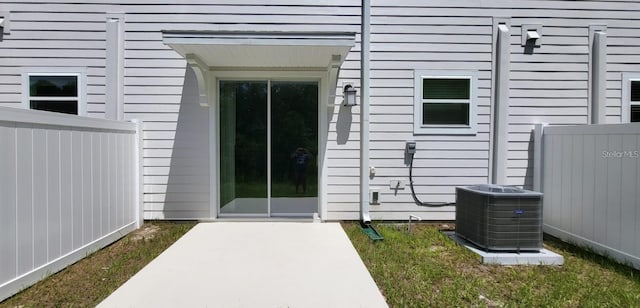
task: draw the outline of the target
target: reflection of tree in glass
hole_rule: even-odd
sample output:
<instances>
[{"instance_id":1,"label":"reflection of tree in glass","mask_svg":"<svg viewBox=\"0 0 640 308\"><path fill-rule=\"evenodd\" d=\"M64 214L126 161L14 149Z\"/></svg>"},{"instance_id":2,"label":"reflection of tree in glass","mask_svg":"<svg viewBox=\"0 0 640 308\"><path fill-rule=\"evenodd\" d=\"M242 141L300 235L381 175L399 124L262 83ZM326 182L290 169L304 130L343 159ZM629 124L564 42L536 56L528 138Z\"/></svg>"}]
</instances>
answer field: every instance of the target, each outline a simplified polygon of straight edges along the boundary
<instances>
[{"instance_id":1,"label":"reflection of tree in glass","mask_svg":"<svg viewBox=\"0 0 640 308\"><path fill-rule=\"evenodd\" d=\"M266 100L267 90L264 83L246 82L242 82L236 89L236 110L236 162L235 166L237 179L243 182L266 182L266 129L267 125L266 120Z\"/></svg>"},{"instance_id":2,"label":"reflection of tree in glass","mask_svg":"<svg viewBox=\"0 0 640 308\"><path fill-rule=\"evenodd\" d=\"M30 96L65 96L72 97L77 96L77 78L74 76L30 76Z\"/></svg>"},{"instance_id":3,"label":"reflection of tree in glass","mask_svg":"<svg viewBox=\"0 0 640 308\"><path fill-rule=\"evenodd\" d=\"M272 82L270 111L271 115L271 131L267 130L268 110L267 96L268 89L267 82L257 81L220 81L220 110L221 200L225 203L236 198L263 198L267 196L267 138L270 133L271 149L271 184L273 197L286 197L295 194L294 179L295 167L290 155L299 147L307 149L310 155L306 168L307 190L295 196L317 196L317 163L315 159L318 151L317 126L318 95L317 82Z\"/></svg>"},{"instance_id":4,"label":"reflection of tree in glass","mask_svg":"<svg viewBox=\"0 0 640 308\"><path fill-rule=\"evenodd\" d=\"M73 96L77 95L76 92L77 86L75 81L74 80L73 84L65 84L62 89L61 94L65 96Z\"/></svg>"}]
</instances>

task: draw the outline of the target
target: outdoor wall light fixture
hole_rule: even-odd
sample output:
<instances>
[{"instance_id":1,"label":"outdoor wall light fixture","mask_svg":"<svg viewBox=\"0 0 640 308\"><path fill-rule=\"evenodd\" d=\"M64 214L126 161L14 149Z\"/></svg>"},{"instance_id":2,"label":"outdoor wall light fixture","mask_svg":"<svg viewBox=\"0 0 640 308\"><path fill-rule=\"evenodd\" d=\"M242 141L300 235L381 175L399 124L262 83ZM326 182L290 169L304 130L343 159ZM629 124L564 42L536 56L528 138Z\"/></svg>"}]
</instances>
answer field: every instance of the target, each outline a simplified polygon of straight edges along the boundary
<instances>
[{"instance_id":1,"label":"outdoor wall light fixture","mask_svg":"<svg viewBox=\"0 0 640 308\"><path fill-rule=\"evenodd\" d=\"M3 41L3 35L9 34L10 28L9 12L4 11L0 11L0 41Z\"/></svg>"},{"instance_id":2,"label":"outdoor wall light fixture","mask_svg":"<svg viewBox=\"0 0 640 308\"><path fill-rule=\"evenodd\" d=\"M344 86L343 91L344 102L343 103L344 106L351 107L356 105L356 95L357 91L356 90L351 84L348 84Z\"/></svg>"}]
</instances>

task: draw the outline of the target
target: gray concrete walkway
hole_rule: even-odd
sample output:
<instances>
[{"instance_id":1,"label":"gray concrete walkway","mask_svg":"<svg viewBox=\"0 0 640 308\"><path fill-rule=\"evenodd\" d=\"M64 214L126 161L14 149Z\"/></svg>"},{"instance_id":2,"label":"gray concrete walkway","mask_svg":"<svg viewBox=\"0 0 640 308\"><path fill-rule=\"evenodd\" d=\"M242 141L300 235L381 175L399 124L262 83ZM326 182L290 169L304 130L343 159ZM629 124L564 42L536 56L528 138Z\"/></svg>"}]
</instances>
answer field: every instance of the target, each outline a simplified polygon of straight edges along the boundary
<instances>
[{"instance_id":1,"label":"gray concrete walkway","mask_svg":"<svg viewBox=\"0 0 640 308\"><path fill-rule=\"evenodd\" d=\"M369 307L387 307L384 298L340 225L335 223L251 222L216 222L199 224L102 302L98 307Z\"/></svg>"}]
</instances>

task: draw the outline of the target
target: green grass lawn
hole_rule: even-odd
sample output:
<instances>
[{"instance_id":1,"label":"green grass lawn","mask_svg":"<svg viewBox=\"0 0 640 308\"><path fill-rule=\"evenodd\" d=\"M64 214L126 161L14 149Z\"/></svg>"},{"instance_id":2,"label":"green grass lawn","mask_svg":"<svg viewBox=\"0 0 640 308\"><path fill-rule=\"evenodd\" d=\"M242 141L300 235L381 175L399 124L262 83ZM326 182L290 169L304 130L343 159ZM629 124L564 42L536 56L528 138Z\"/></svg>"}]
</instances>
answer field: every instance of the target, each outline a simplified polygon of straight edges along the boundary
<instances>
[{"instance_id":1,"label":"green grass lawn","mask_svg":"<svg viewBox=\"0 0 640 308\"><path fill-rule=\"evenodd\" d=\"M422 224L414 225L411 235L407 232L406 225L376 224L376 228L384 237L384 241L372 242L360 229L357 223L343 223L344 228L391 307L550 307L640 307L640 272L584 250L552 238L545 238L545 247L564 256L565 266L511 266L483 265L474 254L451 240L433 225Z\"/></svg>"},{"instance_id":2,"label":"green grass lawn","mask_svg":"<svg viewBox=\"0 0 640 308\"><path fill-rule=\"evenodd\" d=\"M451 240L439 231L438 226L423 224L415 224L410 235L406 230L406 225L377 224L376 228L383 234L384 241L374 243L362 232L357 223L342 223L344 228L391 307L640 307L640 272L577 247L569 245L552 238L545 238L545 246L565 257L565 266L506 266L482 265L475 255ZM122 239L38 283L0 304L0 307L83 307L94 306L105 298L192 227L195 223L147 222L141 229L133 232Z\"/></svg>"}]
</instances>

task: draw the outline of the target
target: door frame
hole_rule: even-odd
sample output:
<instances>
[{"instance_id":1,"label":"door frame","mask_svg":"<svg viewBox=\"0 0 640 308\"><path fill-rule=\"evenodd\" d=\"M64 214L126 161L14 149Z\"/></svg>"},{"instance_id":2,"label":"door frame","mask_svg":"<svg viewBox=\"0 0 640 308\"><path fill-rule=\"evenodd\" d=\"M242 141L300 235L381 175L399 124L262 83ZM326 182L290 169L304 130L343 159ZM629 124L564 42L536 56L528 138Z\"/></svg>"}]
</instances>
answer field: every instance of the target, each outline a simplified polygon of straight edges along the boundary
<instances>
[{"instance_id":1,"label":"door frame","mask_svg":"<svg viewBox=\"0 0 640 308\"><path fill-rule=\"evenodd\" d=\"M213 70L209 71L208 97L213 98L209 110L209 167L210 207L211 219L248 217L255 218L262 218L266 220L275 219L282 219L281 217L275 218L268 216L261 216L253 214L220 214L220 207L220 165L220 158L219 103L219 81L224 80L243 80L298 81L313 81L318 82L318 153L317 157L318 171L317 183L318 187L318 214L323 221L327 214L327 191L326 187L327 171L326 157L329 120L329 107L334 105L330 100L328 81L328 72L324 70L238 70Z\"/></svg>"}]
</instances>

